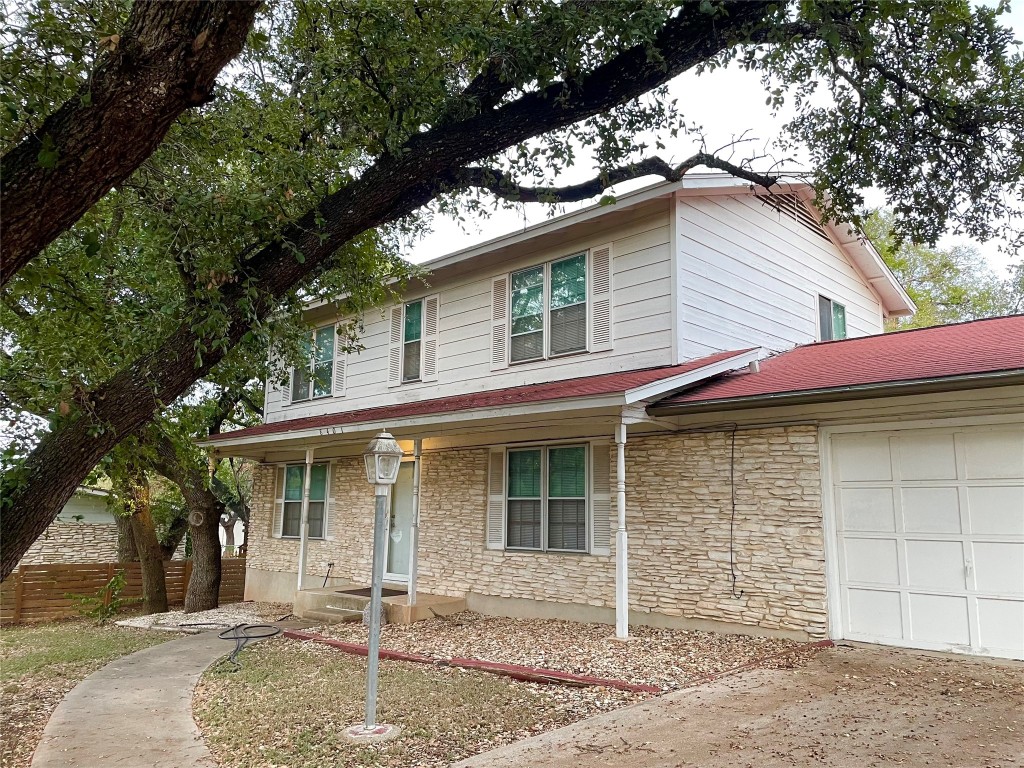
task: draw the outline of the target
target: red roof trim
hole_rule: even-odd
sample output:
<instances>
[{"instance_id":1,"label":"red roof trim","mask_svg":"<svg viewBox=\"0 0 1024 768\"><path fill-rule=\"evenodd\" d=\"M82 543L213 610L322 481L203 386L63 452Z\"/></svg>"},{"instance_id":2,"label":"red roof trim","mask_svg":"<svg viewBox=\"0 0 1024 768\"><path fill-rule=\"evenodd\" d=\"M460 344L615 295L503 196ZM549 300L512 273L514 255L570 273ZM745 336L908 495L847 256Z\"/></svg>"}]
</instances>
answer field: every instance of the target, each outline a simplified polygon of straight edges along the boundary
<instances>
[{"instance_id":1,"label":"red roof trim","mask_svg":"<svg viewBox=\"0 0 1024 768\"><path fill-rule=\"evenodd\" d=\"M661 400L651 408L659 410L711 404L724 401L764 399L786 395L809 394L875 385L921 382L938 382L950 378L1024 370L1024 314L1005 317L806 345L762 361L759 373L733 372Z\"/></svg>"},{"instance_id":2,"label":"red roof trim","mask_svg":"<svg viewBox=\"0 0 1024 768\"><path fill-rule=\"evenodd\" d=\"M678 365L634 370L452 396L268 423L243 429L210 435L207 440L211 442L269 435L368 422L392 421L406 418L451 412L618 394L659 381L695 371L751 351L748 349L722 352Z\"/></svg>"}]
</instances>

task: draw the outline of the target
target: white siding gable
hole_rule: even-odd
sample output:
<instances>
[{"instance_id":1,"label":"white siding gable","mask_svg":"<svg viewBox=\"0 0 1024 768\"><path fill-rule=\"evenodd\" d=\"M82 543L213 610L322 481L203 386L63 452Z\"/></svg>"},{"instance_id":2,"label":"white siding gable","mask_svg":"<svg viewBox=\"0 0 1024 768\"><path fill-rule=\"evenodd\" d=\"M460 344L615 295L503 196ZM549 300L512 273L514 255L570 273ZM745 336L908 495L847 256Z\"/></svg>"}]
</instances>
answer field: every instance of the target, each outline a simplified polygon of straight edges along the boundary
<instances>
[{"instance_id":1,"label":"white siding gable","mask_svg":"<svg viewBox=\"0 0 1024 768\"><path fill-rule=\"evenodd\" d=\"M882 308L878 297L836 244L819 236L792 217L769 206L753 195L731 196L682 197L676 201L674 226L678 239L678 263L676 292L678 296L679 360L692 359L723 350L762 346L775 352L818 340L817 317L818 294L823 295L846 306L848 337L882 332Z\"/></svg>"}]
</instances>

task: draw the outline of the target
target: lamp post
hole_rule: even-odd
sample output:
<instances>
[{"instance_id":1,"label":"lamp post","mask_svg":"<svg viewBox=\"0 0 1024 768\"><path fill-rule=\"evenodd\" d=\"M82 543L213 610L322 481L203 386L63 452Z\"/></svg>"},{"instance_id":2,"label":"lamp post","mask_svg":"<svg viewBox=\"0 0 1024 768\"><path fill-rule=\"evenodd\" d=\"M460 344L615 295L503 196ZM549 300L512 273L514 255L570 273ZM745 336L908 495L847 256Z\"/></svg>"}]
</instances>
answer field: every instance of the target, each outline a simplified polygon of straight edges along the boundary
<instances>
[{"instance_id":1,"label":"lamp post","mask_svg":"<svg viewBox=\"0 0 1024 768\"><path fill-rule=\"evenodd\" d=\"M384 546L384 535L389 489L397 480L403 453L402 449L390 433L384 431L377 434L370 442L363 454L368 482L375 486L375 506L368 653L367 685L364 723L347 729L346 734L350 740L361 742L388 740L398 735L398 726L376 723L376 706L379 658L379 640L381 623Z\"/></svg>"}]
</instances>

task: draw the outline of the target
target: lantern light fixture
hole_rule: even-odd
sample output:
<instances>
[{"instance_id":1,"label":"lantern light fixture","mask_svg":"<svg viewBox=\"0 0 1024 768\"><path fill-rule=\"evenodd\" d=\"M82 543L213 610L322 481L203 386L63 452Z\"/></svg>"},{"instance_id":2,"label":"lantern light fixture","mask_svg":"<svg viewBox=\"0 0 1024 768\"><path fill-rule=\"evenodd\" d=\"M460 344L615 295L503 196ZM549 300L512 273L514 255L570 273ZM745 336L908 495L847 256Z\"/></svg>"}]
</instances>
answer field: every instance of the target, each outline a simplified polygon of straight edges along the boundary
<instances>
[{"instance_id":1,"label":"lantern light fixture","mask_svg":"<svg viewBox=\"0 0 1024 768\"><path fill-rule=\"evenodd\" d=\"M403 451L392 435L386 431L382 431L371 440L363 454L368 482L376 486L389 486L394 484L397 479L403 455Z\"/></svg>"}]
</instances>

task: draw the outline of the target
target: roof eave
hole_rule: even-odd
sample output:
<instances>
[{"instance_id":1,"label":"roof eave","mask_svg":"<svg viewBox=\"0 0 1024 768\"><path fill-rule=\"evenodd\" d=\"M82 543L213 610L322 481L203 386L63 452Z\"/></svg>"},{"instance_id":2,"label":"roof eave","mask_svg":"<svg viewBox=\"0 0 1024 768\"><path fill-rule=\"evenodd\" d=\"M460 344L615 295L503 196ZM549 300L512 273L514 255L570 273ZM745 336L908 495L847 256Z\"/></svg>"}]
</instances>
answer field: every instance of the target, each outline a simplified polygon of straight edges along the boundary
<instances>
[{"instance_id":1,"label":"roof eave","mask_svg":"<svg viewBox=\"0 0 1024 768\"><path fill-rule=\"evenodd\" d=\"M900 395L922 394L939 391L953 391L983 387L1007 386L1024 383L1024 368L1010 370L942 377L818 389L688 402L661 406L654 404L647 409L654 416L666 416L791 405L798 405Z\"/></svg>"}]
</instances>

